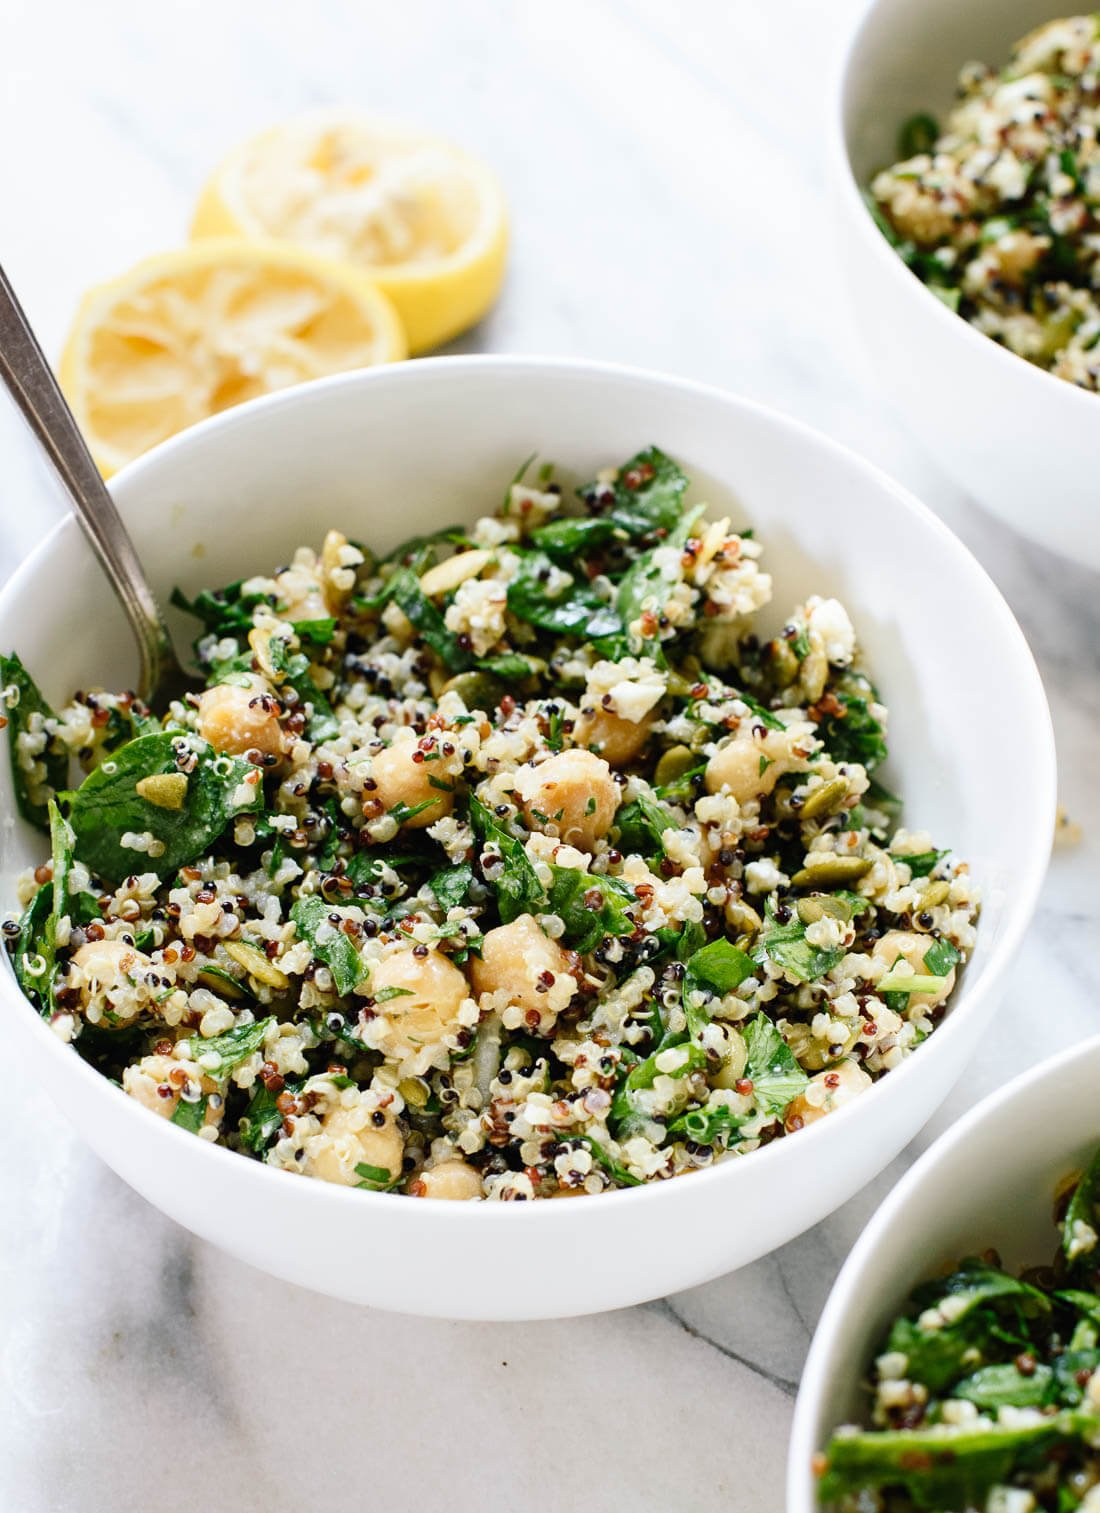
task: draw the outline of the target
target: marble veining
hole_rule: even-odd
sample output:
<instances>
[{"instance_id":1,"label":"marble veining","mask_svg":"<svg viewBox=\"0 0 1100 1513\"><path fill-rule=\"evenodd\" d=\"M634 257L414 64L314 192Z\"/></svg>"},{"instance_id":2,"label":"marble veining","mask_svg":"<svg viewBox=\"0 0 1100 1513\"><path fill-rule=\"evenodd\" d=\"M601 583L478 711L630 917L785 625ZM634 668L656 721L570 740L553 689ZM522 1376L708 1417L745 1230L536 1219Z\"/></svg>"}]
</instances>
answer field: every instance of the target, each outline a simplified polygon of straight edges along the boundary
<instances>
[{"instance_id":1,"label":"marble veining","mask_svg":"<svg viewBox=\"0 0 1100 1513\"><path fill-rule=\"evenodd\" d=\"M5 1083L7 1157L0 1171L0 1383L0 1505L6 1513L189 1513L213 1500L234 1512L406 1503L461 1512L546 1501L559 1510L780 1510L791 1405L811 1333L836 1271L870 1213L920 1149L978 1097L1035 1060L1099 1028L1096 736L1100 730L1100 604L1094 576L1014 536L961 495L884 408L847 325L829 233L821 144L828 67L861 0L701 0L675 8L659 0L411 0L385 8L357 0L192 0L185 6L0 0L6 59L0 100L3 261L48 346L56 351L81 288L182 237L205 168L239 135L291 111L336 100L412 117L463 139L497 164L515 209L513 268L499 309L453 349L586 355L681 372L773 403L864 452L928 500L984 561L1022 621L1046 680L1057 731L1063 802L1086 829L1081 846L1058 853L987 1050L915 1143L857 1198L807 1234L740 1273L648 1306L586 1320L526 1325L443 1324L356 1310L273 1281L190 1237L130 1192L76 1141L39 1088ZM12 412L0 404L4 488L0 570L8 573L60 515L52 484Z\"/></svg>"}]
</instances>

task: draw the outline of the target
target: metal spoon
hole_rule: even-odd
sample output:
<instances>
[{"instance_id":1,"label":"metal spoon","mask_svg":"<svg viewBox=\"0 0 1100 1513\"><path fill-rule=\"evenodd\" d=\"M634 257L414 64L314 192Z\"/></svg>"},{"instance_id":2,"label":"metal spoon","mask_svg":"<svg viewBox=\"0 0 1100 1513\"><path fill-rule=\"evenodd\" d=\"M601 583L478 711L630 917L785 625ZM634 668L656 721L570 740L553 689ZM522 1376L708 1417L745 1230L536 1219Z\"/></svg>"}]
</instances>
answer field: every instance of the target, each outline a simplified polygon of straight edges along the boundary
<instances>
[{"instance_id":1,"label":"metal spoon","mask_svg":"<svg viewBox=\"0 0 1100 1513\"><path fill-rule=\"evenodd\" d=\"M175 654L159 608L131 540L72 413L7 278L0 267L0 376L64 485L72 507L122 605L138 643L140 664L137 694L148 704L161 711L189 682Z\"/></svg>"}]
</instances>

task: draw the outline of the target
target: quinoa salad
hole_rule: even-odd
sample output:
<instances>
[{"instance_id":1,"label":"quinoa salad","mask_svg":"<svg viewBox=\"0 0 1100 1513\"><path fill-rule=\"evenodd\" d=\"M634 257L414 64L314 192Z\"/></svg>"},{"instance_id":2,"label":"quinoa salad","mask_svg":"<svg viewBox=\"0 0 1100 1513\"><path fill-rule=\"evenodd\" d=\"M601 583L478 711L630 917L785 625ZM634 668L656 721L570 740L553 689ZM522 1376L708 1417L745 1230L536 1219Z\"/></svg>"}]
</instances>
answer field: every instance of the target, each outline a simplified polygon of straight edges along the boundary
<instances>
[{"instance_id":1,"label":"quinoa salad","mask_svg":"<svg viewBox=\"0 0 1100 1513\"><path fill-rule=\"evenodd\" d=\"M26 995L58 1035L151 1114L276 1168L352 1187L450 1199L525 1200L602 1192L681 1175L794 1134L855 1098L912 1053L939 1023L974 939L979 897L966 865L925 832L900 827L900 803L874 775L886 756L886 711L860 663L853 624L837 599L809 596L767 640L753 624L772 597L760 542L686 499L690 482L674 460L652 447L572 493L529 463L493 513L378 556L334 530L279 571L173 600L199 620L196 688L158 720L131 693L81 692L55 713L15 654L0 663L17 801L24 818L50 833L50 858L21 878L20 912L3 925L11 964Z\"/></svg>"},{"instance_id":2,"label":"quinoa salad","mask_svg":"<svg viewBox=\"0 0 1100 1513\"><path fill-rule=\"evenodd\" d=\"M900 161L873 178L868 201L879 226L909 267L949 306L982 332L1021 357L1080 387L1096 391L1100 379L1100 18L1084 15L1047 22L1017 43L1000 73L981 63L967 63L959 76L958 99L942 128L927 114L910 118L899 135Z\"/></svg>"},{"instance_id":3,"label":"quinoa salad","mask_svg":"<svg viewBox=\"0 0 1100 1513\"><path fill-rule=\"evenodd\" d=\"M1054 1208L1061 1241L1052 1264L1009 1275L995 1250L965 1261L948 1276L919 1286L889 1331L873 1369L870 1428L849 1425L839 1429L819 1463L821 1498L846 1513L904 1513L917 1508L959 1513L1100 1513L1100 1150L1084 1172L1063 1183Z\"/></svg>"}]
</instances>

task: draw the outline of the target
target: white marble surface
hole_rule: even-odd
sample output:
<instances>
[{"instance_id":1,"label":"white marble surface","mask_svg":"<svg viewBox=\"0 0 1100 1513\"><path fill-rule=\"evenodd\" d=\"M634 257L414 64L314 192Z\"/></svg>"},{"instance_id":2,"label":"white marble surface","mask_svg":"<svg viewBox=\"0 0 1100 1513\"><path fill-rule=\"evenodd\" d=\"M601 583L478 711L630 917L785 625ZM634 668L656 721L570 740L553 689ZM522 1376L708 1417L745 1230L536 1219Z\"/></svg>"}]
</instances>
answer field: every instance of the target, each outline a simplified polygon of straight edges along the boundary
<instances>
[{"instance_id":1,"label":"white marble surface","mask_svg":"<svg viewBox=\"0 0 1100 1513\"><path fill-rule=\"evenodd\" d=\"M189 1513L209 1503L241 1513L293 1506L533 1507L618 1510L781 1509L786 1430L809 1335L840 1260L903 1164L959 1111L1008 1075L1099 1025L1096 739L1100 736L1100 600L1097 580L1014 537L958 494L884 410L844 322L830 250L816 229L827 220L820 146L824 78L859 0L699 0L675 8L660 0L410 0L384 7L373 0L164 0L154 6L132 0L0 0L4 60L0 98L0 255L48 345L56 350L81 287L181 238L204 169L242 132L300 107L341 100L422 120L468 142L498 165L515 209L513 269L500 307L459 349L587 355L662 368L716 382L781 407L866 452L920 492L979 553L1018 613L1045 674L1058 733L1063 801L1086 828L1082 846L1056 855L1037 919L985 1056L909 1153L849 1206L766 1261L666 1302L587 1321L521 1326L450 1325L357 1311L272 1281L193 1239L140 1201L75 1141L40 1091L5 1080L7 1157L0 1168L0 1505L11 1513ZM0 405L4 571L36 541L59 512L49 481L12 414Z\"/></svg>"}]
</instances>

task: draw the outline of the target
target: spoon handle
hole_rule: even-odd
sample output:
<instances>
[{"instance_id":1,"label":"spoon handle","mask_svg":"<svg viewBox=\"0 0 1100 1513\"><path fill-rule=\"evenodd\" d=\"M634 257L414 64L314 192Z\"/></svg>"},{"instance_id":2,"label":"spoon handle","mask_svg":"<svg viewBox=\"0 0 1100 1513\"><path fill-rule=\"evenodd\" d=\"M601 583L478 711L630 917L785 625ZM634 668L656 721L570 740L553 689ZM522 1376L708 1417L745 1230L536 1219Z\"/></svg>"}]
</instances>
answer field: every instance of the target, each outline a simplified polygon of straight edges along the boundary
<instances>
[{"instance_id":1,"label":"spoon handle","mask_svg":"<svg viewBox=\"0 0 1100 1513\"><path fill-rule=\"evenodd\" d=\"M129 536L72 413L5 274L0 267L0 377L40 443L66 489L72 507L126 613L138 641L140 660L138 695L151 702L160 683L177 670L176 659L158 607Z\"/></svg>"}]
</instances>

